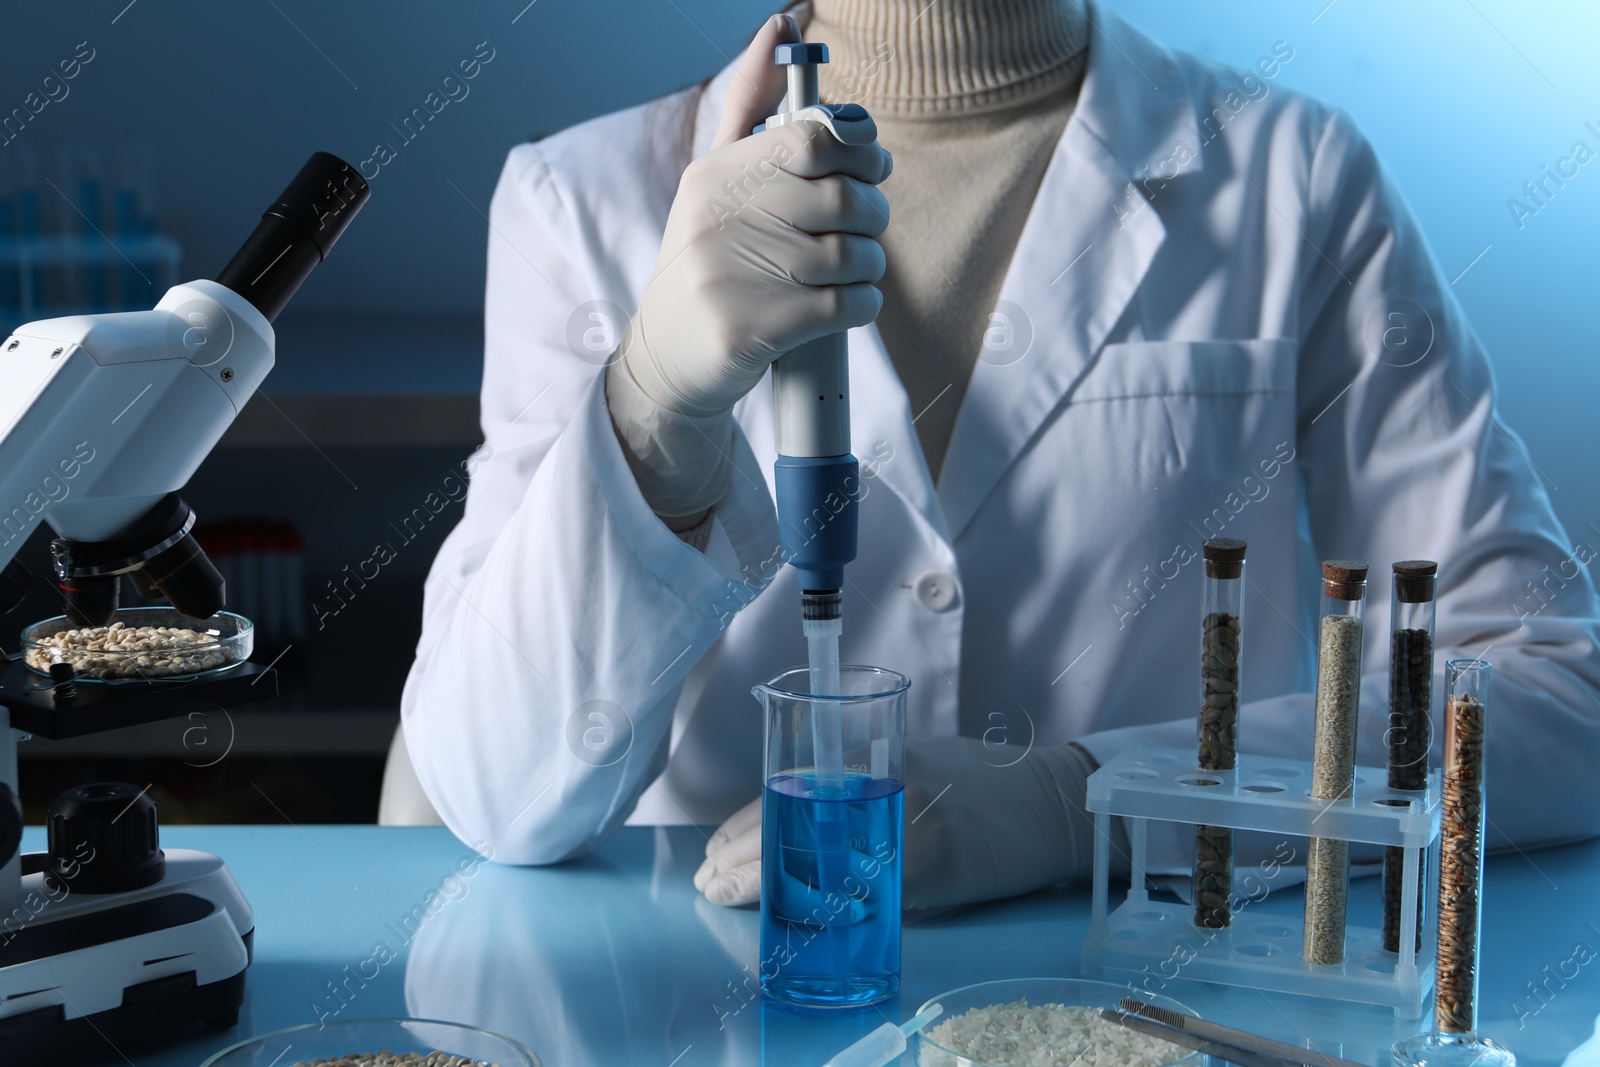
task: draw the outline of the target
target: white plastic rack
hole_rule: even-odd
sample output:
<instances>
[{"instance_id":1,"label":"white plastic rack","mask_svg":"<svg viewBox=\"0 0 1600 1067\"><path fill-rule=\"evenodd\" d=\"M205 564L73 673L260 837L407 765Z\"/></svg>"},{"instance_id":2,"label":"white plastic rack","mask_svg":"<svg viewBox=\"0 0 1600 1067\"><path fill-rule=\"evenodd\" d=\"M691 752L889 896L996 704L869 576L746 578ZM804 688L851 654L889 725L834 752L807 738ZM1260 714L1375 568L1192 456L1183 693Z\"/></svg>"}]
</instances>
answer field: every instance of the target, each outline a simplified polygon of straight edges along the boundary
<instances>
[{"instance_id":1,"label":"white plastic rack","mask_svg":"<svg viewBox=\"0 0 1600 1067\"><path fill-rule=\"evenodd\" d=\"M1083 971L1093 977L1112 969L1165 979L1175 977L1387 1006L1401 1019L1417 1019L1436 979L1432 939L1424 936L1422 951L1416 951L1418 886L1425 854L1436 861L1437 849L1431 847L1440 832L1440 781L1435 769L1424 791L1390 790L1384 768L1357 767L1352 797L1332 803L1310 797L1310 762L1240 754L1236 770L1202 770L1192 749L1140 749L1114 759L1090 776L1086 804L1096 819L1092 925L1083 947ZM1404 848L1400 952L1385 951L1380 928L1349 925L1343 963L1316 966L1302 959L1303 917L1260 913L1247 906L1235 908L1230 926L1218 930L1195 925L1194 906L1151 900L1145 883L1149 820L1228 827L1302 838L1332 838ZM1109 910L1110 817L1128 819L1132 876L1127 899ZM1234 871L1235 897L1253 898L1260 890L1242 886L1250 871L1242 866ZM1433 915L1436 878L1429 874L1427 912Z\"/></svg>"}]
</instances>

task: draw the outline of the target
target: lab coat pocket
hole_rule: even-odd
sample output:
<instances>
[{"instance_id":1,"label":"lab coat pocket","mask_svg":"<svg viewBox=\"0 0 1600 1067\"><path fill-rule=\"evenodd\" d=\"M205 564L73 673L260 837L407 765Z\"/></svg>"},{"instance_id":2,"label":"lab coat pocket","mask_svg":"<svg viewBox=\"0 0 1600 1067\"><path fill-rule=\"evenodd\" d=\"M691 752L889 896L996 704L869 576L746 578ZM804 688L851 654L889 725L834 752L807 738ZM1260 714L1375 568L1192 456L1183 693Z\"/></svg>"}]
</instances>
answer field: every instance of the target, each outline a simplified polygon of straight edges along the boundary
<instances>
[{"instance_id":1,"label":"lab coat pocket","mask_svg":"<svg viewBox=\"0 0 1600 1067\"><path fill-rule=\"evenodd\" d=\"M1274 478L1293 452L1295 437L1295 381L1297 342L1292 339L1263 339L1139 342L1107 345L1069 400L1107 441L1115 444L1142 479L1161 489L1180 484L1185 497L1226 492L1239 486L1245 477L1259 478L1271 470Z\"/></svg>"}]
</instances>

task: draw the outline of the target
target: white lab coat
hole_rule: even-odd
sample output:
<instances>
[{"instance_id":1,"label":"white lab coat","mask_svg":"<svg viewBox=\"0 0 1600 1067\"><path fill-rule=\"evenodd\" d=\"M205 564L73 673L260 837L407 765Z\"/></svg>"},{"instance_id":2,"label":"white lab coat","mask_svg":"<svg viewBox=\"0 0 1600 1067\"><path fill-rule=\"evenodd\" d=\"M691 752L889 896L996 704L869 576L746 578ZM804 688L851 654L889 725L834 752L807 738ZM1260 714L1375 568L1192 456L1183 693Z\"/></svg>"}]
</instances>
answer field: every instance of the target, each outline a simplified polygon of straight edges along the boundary
<instances>
[{"instance_id":1,"label":"white lab coat","mask_svg":"<svg viewBox=\"0 0 1600 1067\"><path fill-rule=\"evenodd\" d=\"M1248 538L1241 749L1309 757L1320 559L1349 558L1371 563L1359 760L1385 762L1390 563L1419 556L1440 561L1437 659L1486 653L1492 661L1491 841L1539 842L1600 832L1600 658L1588 546L1568 540L1521 442L1494 419L1491 369L1405 204L1349 118L1254 73L1255 81L1163 48L1097 5L1086 78L1004 279L992 338L971 376L938 485L929 478L904 392L874 326L851 331L852 436L866 476L858 560L847 570L844 657L910 676L909 730L1021 745L1080 741L1101 761L1140 743L1194 745L1203 537ZM652 271L680 171L711 144L733 68L707 83L512 150L491 205L481 451L461 522L443 546L427 582L424 631L403 698L404 733L421 782L449 828L511 862L548 863L586 851L624 821L715 823L760 792L762 719L749 687L804 659L795 579L777 563L771 399L764 384L736 406L735 472L706 553L683 544L645 506L607 418L599 362L580 341L599 300L631 313Z\"/></svg>"}]
</instances>

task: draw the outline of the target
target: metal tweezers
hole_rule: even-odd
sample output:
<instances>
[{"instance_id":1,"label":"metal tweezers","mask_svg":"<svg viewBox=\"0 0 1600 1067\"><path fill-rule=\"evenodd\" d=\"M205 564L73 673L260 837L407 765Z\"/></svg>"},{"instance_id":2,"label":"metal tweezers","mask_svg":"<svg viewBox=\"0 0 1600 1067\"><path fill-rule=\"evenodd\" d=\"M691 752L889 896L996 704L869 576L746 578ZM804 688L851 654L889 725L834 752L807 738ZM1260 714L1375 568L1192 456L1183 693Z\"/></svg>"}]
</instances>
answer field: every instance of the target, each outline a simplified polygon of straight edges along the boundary
<instances>
[{"instance_id":1,"label":"metal tweezers","mask_svg":"<svg viewBox=\"0 0 1600 1067\"><path fill-rule=\"evenodd\" d=\"M1367 1067L1353 1061L1331 1056L1190 1016L1130 997L1122 999L1122 1008L1099 1008L1099 1014L1102 1018L1138 1032L1229 1061L1242 1067Z\"/></svg>"}]
</instances>

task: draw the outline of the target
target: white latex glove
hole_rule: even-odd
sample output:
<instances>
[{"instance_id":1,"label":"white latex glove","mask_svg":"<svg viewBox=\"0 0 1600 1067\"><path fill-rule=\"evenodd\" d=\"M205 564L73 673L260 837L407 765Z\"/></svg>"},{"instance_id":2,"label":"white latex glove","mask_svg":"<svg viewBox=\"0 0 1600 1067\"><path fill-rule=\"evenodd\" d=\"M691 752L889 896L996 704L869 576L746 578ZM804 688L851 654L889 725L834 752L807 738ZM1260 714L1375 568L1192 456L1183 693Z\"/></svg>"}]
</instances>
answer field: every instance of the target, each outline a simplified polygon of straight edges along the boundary
<instances>
[{"instance_id":1,"label":"white latex glove","mask_svg":"<svg viewBox=\"0 0 1600 1067\"><path fill-rule=\"evenodd\" d=\"M1085 752L1075 745L1031 749L1019 760L1008 750L989 747L976 738L908 738L905 763L903 906L906 910L936 909L1017 895L1055 883L1088 876L1092 870L1094 825L1084 808L1087 778L1095 767ZM757 902L760 892L761 810L759 798L730 817L709 839L705 859L693 881L711 902L729 906Z\"/></svg>"},{"instance_id":2,"label":"white latex glove","mask_svg":"<svg viewBox=\"0 0 1600 1067\"><path fill-rule=\"evenodd\" d=\"M760 863L762 843L762 798L758 797L726 820L708 840L705 860L694 877L694 885L712 903L730 907L758 902L760 895Z\"/></svg>"},{"instance_id":3,"label":"white latex glove","mask_svg":"<svg viewBox=\"0 0 1600 1067\"><path fill-rule=\"evenodd\" d=\"M1019 761L1012 747L991 747L976 738L912 738L906 740L905 848L903 875L903 907L907 910L941 908L1012 896L1092 874L1094 818L1084 808L1088 776L1096 767L1085 751L1074 744L1030 748Z\"/></svg>"},{"instance_id":4,"label":"white latex glove","mask_svg":"<svg viewBox=\"0 0 1600 1067\"><path fill-rule=\"evenodd\" d=\"M646 500L662 518L690 517L714 504L726 486L732 406L760 380L770 362L803 342L873 321L883 301L874 284L885 271L885 255L876 238L888 226L889 204L876 185L891 173L891 156L875 142L856 146L841 145L821 124L803 121L753 134L748 132L778 109L786 90L785 72L771 61L776 44L801 40L793 18L778 14L759 30L731 84L721 126L712 149L686 167L669 214L655 270L623 339L622 358L608 367L606 387L612 418Z\"/></svg>"},{"instance_id":5,"label":"white latex glove","mask_svg":"<svg viewBox=\"0 0 1600 1067\"><path fill-rule=\"evenodd\" d=\"M778 109L785 91L785 72L771 62L776 44L800 39L792 17L775 15L756 36L731 86L721 129L712 151L688 164L668 218L655 273L642 294L623 360L642 390L661 405L688 416L705 416L727 411L762 377L771 360L809 340L873 321L883 301L873 283L885 272L885 254L875 238L888 226L888 202L876 185L890 173L889 154L878 144L843 146L821 124L805 121L752 134L748 131Z\"/></svg>"}]
</instances>

